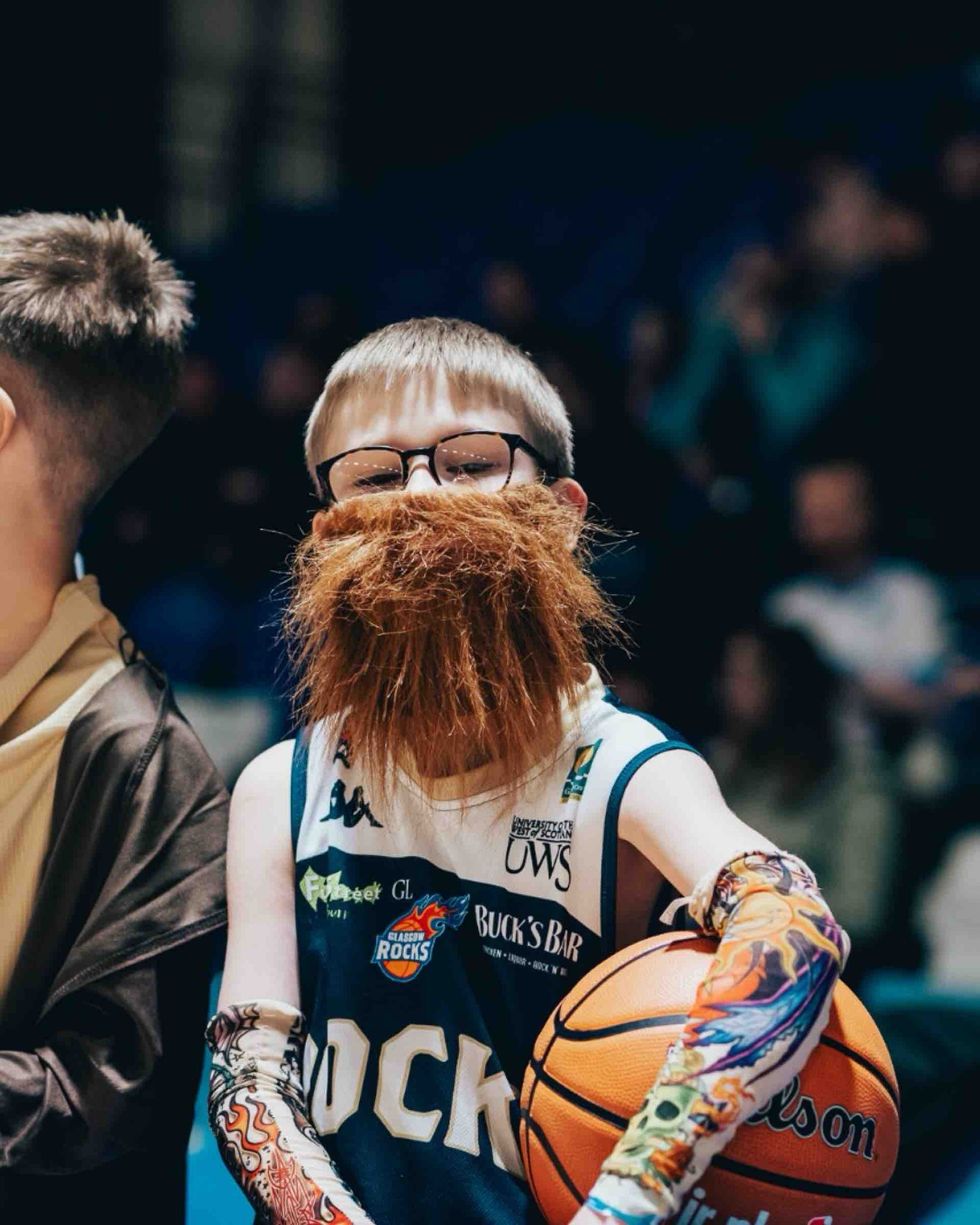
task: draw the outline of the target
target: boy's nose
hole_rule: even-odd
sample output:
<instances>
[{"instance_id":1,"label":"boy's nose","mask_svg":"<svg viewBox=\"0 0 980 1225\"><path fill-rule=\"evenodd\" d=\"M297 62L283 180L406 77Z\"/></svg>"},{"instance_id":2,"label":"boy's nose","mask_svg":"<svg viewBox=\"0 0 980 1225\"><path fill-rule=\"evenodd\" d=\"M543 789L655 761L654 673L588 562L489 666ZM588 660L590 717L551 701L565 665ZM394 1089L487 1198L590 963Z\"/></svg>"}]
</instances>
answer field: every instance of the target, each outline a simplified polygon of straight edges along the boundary
<instances>
[{"instance_id":1,"label":"boy's nose","mask_svg":"<svg viewBox=\"0 0 980 1225\"><path fill-rule=\"evenodd\" d=\"M409 462L409 470L405 488L409 491L423 492L439 487L430 470L426 457L421 455L412 457Z\"/></svg>"}]
</instances>

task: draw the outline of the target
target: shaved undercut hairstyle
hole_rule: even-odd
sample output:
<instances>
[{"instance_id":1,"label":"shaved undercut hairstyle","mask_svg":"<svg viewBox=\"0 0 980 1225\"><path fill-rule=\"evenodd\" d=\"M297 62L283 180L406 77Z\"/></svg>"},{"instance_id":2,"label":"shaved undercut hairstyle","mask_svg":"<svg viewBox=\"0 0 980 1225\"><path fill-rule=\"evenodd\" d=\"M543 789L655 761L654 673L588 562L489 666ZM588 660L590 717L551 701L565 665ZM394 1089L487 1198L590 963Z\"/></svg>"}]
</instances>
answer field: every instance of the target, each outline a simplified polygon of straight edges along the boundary
<instances>
[{"instance_id":1,"label":"shaved undercut hairstyle","mask_svg":"<svg viewBox=\"0 0 980 1225\"><path fill-rule=\"evenodd\" d=\"M28 390L15 405L36 443L55 508L70 519L82 517L127 467L150 444L172 412L185 333L191 321L191 287L155 249L144 231L118 213L115 217L29 212L0 218L0 366L6 359L18 366Z\"/></svg>"},{"instance_id":2,"label":"shaved undercut hairstyle","mask_svg":"<svg viewBox=\"0 0 980 1225\"><path fill-rule=\"evenodd\" d=\"M332 368L308 422L305 443L306 464L312 480L316 484L315 466L327 457L322 452L331 421L341 405L355 399L385 394L414 378L424 378L443 371L451 388L463 396L484 395L491 403L514 412L522 419L527 439L555 465L560 475L573 474L572 429L566 409L556 389L527 355L503 337L473 323L451 318L427 317L396 322L370 334L343 353Z\"/></svg>"}]
</instances>

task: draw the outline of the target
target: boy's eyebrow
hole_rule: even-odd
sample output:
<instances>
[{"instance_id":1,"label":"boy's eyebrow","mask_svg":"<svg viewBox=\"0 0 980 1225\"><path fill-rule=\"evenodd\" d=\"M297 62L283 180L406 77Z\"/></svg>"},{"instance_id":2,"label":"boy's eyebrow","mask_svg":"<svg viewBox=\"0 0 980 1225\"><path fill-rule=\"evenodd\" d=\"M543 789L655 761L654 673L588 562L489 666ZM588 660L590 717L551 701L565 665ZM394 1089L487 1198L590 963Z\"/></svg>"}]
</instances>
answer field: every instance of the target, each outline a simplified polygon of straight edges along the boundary
<instances>
[{"instance_id":1,"label":"boy's eyebrow","mask_svg":"<svg viewBox=\"0 0 980 1225\"><path fill-rule=\"evenodd\" d=\"M458 421L451 424L447 424L431 437L428 442L422 443L417 439L410 440L405 436L393 442L390 435L379 437L369 436L362 440L354 434L354 441L349 441L342 447L337 450L331 451L324 457L356 449L386 446L401 450L410 450L422 445L429 446L444 438L460 433L485 430L493 432L507 431L507 427L491 423Z\"/></svg>"}]
</instances>

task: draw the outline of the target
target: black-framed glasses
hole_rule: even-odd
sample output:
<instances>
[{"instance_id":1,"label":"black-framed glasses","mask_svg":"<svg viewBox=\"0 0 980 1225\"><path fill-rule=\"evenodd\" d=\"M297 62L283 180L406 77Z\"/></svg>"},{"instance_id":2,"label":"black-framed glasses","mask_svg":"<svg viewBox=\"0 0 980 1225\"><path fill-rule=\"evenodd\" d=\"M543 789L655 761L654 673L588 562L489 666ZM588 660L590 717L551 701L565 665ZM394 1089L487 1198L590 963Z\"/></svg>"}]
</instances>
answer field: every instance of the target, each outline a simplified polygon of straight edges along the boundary
<instances>
[{"instance_id":1,"label":"black-framed glasses","mask_svg":"<svg viewBox=\"0 0 980 1225\"><path fill-rule=\"evenodd\" d=\"M480 430L462 432L447 436L428 446L403 450L383 445L354 448L331 457L315 466L322 500L325 504L374 493L404 489L409 478L409 461L413 456L425 455L431 475L439 485L468 487L494 492L507 486L513 474L516 451L523 451L534 460L546 480L553 481L559 477L557 467L519 434Z\"/></svg>"}]
</instances>

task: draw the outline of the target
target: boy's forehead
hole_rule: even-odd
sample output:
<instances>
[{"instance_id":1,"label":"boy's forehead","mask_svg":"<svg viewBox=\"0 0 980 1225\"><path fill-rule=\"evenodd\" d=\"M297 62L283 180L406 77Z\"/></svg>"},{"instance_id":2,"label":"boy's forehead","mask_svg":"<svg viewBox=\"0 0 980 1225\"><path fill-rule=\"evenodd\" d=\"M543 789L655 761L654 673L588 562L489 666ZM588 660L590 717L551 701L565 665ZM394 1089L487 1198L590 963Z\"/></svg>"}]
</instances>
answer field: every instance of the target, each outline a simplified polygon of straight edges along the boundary
<instances>
[{"instance_id":1,"label":"boy's forehead","mask_svg":"<svg viewBox=\"0 0 980 1225\"><path fill-rule=\"evenodd\" d=\"M492 394L476 391L467 395L452 387L442 373L424 380L415 378L389 388L356 393L337 404L325 436L322 458L364 445L386 445L404 448L426 446L455 431L482 429L522 432L522 419L516 411L506 408Z\"/></svg>"}]
</instances>

